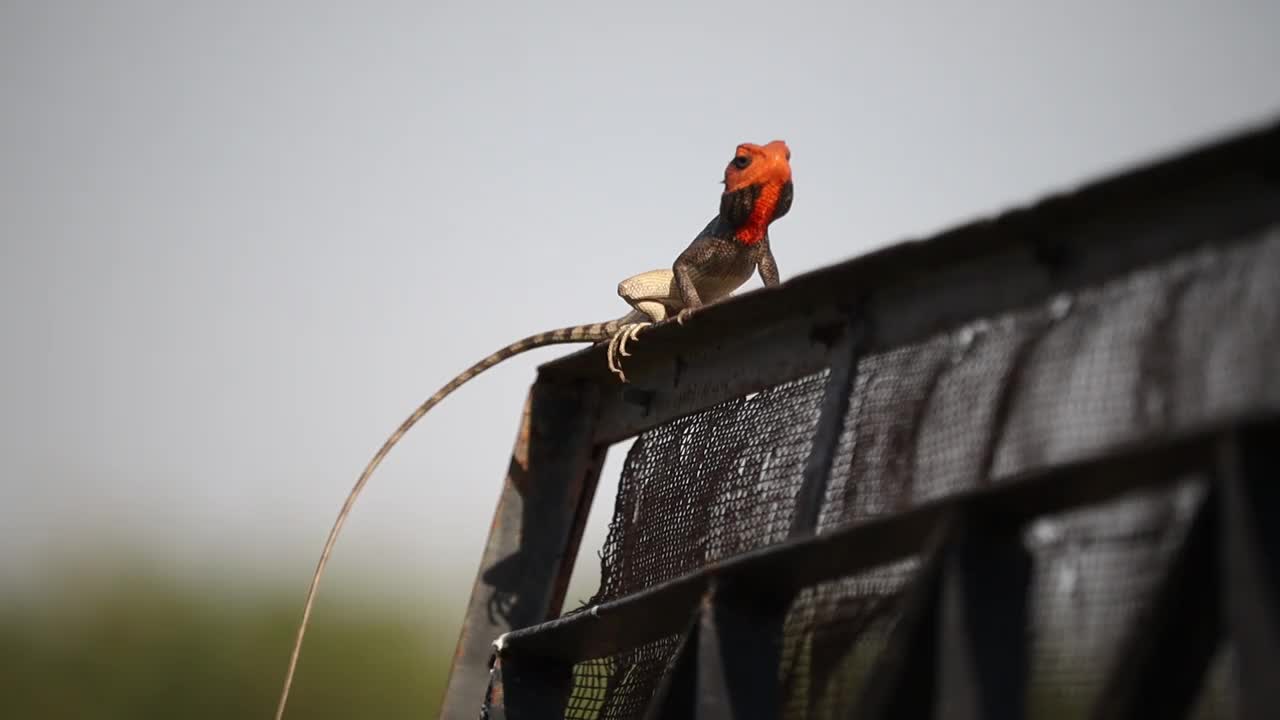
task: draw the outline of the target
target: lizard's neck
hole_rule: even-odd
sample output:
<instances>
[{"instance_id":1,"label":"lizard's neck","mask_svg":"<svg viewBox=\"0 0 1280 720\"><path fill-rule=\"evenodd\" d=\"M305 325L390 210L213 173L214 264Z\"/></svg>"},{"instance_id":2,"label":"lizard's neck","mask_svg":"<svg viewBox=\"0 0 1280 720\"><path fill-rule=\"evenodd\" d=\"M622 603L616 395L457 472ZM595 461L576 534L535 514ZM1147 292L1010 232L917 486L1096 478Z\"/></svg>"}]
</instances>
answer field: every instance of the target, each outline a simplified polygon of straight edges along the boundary
<instances>
[{"instance_id":1,"label":"lizard's neck","mask_svg":"<svg viewBox=\"0 0 1280 720\"><path fill-rule=\"evenodd\" d=\"M735 240L746 245L754 245L762 241L766 236L769 225L774 216L781 192L781 183L770 182L760 186L759 194L744 222L736 228L733 235Z\"/></svg>"}]
</instances>

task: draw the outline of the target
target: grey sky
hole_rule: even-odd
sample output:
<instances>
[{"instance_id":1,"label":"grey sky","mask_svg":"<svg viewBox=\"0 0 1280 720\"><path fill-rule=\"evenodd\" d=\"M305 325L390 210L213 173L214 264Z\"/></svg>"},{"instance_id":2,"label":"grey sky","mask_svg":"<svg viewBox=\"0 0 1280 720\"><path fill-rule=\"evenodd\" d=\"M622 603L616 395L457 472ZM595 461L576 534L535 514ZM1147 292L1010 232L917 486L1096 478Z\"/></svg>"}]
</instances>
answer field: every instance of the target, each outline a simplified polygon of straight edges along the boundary
<instances>
[{"instance_id":1,"label":"grey sky","mask_svg":"<svg viewBox=\"0 0 1280 720\"><path fill-rule=\"evenodd\" d=\"M619 314L614 288L621 277L668 263L715 211L721 170L738 142L785 139L793 149L796 206L772 231L783 278L907 237L917 237L1269 117L1280 109L1280 2L1097 2L875 3L572 4L55 2L10 0L0 5L0 318L0 587L30 578L49 556L109 552L116 543L147 550L160 565L188 571L269 571L301 592L333 515L368 455L418 402L472 360L531 331ZM466 598L534 366L561 352L549 349L510 362L457 393L416 428L376 475L339 545L326 593L389 573L452 604Z\"/></svg>"}]
</instances>

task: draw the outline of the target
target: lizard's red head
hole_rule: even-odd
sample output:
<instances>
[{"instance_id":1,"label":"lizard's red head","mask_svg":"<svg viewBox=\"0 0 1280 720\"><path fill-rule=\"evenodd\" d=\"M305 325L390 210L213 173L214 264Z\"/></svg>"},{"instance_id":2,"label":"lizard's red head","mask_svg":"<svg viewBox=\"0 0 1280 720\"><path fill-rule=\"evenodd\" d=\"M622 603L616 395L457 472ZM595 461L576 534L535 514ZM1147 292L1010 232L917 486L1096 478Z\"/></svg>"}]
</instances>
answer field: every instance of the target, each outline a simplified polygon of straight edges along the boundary
<instances>
[{"instance_id":1,"label":"lizard's red head","mask_svg":"<svg viewBox=\"0 0 1280 720\"><path fill-rule=\"evenodd\" d=\"M724 180L725 189L721 199L721 215L734 229L734 238L746 244L753 244L764 239L769 223L789 212L793 194L789 149L784 141L776 140L763 146L747 143L738 146L734 157L726 166Z\"/></svg>"}]
</instances>

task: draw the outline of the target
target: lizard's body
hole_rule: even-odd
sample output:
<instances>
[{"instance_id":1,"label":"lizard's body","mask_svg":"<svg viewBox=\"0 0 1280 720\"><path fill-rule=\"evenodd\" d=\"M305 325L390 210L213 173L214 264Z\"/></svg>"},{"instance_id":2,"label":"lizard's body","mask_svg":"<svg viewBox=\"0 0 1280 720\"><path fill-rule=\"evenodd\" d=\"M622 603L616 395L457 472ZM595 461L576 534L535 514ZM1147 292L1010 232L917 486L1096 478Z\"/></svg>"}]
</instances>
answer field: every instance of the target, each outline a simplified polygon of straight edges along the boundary
<instances>
[{"instance_id":1,"label":"lizard's body","mask_svg":"<svg viewBox=\"0 0 1280 720\"><path fill-rule=\"evenodd\" d=\"M741 144L726 169L719 213L677 258L670 269L659 269L635 275L619 283L617 292L632 308L630 312L612 321L566 327L532 335L503 347L464 370L424 402L396 429L371 459L349 493L328 536L309 589L276 716L282 718L319 580L349 511L374 470L403 435L439 402L477 375L511 357L536 348L562 343L609 342L609 367L625 382L618 357L629 355L625 347L644 327L675 317L680 323L694 310L727 297L758 271L766 288L779 284L778 270L769 245L768 225L791 209L792 195L789 148L780 140L764 146Z\"/></svg>"}]
</instances>

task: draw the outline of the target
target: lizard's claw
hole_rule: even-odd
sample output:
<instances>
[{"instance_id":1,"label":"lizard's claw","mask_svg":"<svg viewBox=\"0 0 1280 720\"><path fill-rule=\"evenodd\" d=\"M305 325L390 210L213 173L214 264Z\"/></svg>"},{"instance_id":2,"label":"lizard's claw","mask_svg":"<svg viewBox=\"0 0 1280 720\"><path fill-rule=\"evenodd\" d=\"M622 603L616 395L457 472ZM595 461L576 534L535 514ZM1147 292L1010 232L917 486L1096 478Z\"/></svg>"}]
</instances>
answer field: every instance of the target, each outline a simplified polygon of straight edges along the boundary
<instances>
[{"instance_id":1,"label":"lizard's claw","mask_svg":"<svg viewBox=\"0 0 1280 720\"><path fill-rule=\"evenodd\" d=\"M675 319L678 325L684 325L689 316L693 313L693 310L689 308L684 308L678 312Z\"/></svg>"},{"instance_id":2,"label":"lizard's claw","mask_svg":"<svg viewBox=\"0 0 1280 720\"><path fill-rule=\"evenodd\" d=\"M631 353L627 351L626 347L628 342L636 342L641 330L645 329L650 323L636 323L631 325L626 329L619 333L618 354L624 357L629 356Z\"/></svg>"},{"instance_id":3,"label":"lizard's claw","mask_svg":"<svg viewBox=\"0 0 1280 720\"><path fill-rule=\"evenodd\" d=\"M627 342L635 342L640 332L651 324L647 322L625 324L620 327L609 341L607 349L607 359L609 369L618 376L623 383L627 382L625 375L621 367L620 357L631 356L626 348Z\"/></svg>"}]
</instances>

